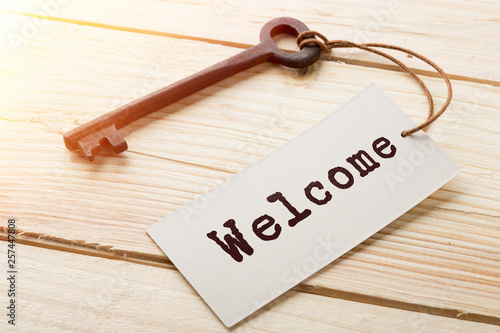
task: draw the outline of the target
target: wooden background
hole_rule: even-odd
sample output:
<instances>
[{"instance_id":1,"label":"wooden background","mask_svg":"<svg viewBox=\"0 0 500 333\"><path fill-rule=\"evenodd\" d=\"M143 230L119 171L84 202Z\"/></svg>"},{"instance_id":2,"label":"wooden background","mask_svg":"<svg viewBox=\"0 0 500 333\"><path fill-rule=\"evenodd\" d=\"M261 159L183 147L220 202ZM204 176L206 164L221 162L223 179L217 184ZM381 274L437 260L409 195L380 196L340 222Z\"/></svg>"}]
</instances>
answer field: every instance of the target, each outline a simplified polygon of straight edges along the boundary
<instances>
[{"instance_id":1,"label":"wooden background","mask_svg":"<svg viewBox=\"0 0 500 333\"><path fill-rule=\"evenodd\" d=\"M454 98L449 110L427 132L462 169L463 173L406 214L304 282L232 329L239 332L500 332L500 134L500 96L499 35L500 5L497 1L373 1L369 0L301 1L247 1L76 0L6 1L0 5L1 48L0 53L0 224L6 227L8 218L18 218L18 322L15 331L0 312L1 331L40 332L108 332L227 331L149 237L144 229L296 136L352 98L371 82L375 82L418 123L426 117L426 98L414 81L382 58L359 51L336 51L304 72L265 63L237 75L122 129L130 149L117 157L105 151L92 163L65 149L61 134L118 106L215 63L257 43L261 26L274 17L292 16L332 39L392 43L420 52L444 67L453 80ZM446 96L445 84L424 63L396 54L423 76L439 108ZM7 305L6 279L0 279L0 307ZM281 39L280 46L294 50L293 38ZM7 242L1 241L1 254L6 258Z\"/></svg>"}]
</instances>

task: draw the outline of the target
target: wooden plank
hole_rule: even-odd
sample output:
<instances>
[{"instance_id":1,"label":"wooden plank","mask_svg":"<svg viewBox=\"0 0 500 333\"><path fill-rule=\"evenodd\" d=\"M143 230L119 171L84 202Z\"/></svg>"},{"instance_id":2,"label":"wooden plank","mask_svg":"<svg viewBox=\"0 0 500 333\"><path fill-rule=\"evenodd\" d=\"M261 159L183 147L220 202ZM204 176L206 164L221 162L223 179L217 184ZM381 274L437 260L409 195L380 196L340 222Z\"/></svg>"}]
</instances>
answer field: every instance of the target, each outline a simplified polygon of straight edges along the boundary
<instances>
[{"instance_id":1,"label":"wooden plank","mask_svg":"<svg viewBox=\"0 0 500 333\"><path fill-rule=\"evenodd\" d=\"M63 132L139 95L158 88L238 52L238 48L55 22L24 49L21 55L4 66L0 85L1 113L0 128L3 139L0 143L0 194L3 216L17 216L28 238L84 245L123 255L158 260L164 256L145 232L145 227L182 206L215 185L299 134L344 103L373 80L417 121L423 120L426 108L425 100L414 82L401 73L328 62L318 63L304 76L295 71L271 65L263 65L224 81L130 126L123 131L131 149L118 157L100 157L91 164L64 148L61 136ZM449 309L481 316L500 317L498 297L500 290L498 179L500 156L497 143L499 87L455 80L455 98L450 111L431 128L429 133L464 170L463 174L382 231L309 280L306 284L325 294L341 291L415 304L419 306ZM427 82L438 104L443 102L446 93L440 79L428 78Z\"/></svg>"},{"instance_id":2,"label":"wooden plank","mask_svg":"<svg viewBox=\"0 0 500 333\"><path fill-rule=\"evenodd\" d=\"M260 29L264 23L275 17L288 16L300 19L312 29L319 31L332 39L344 39L359 42L378 42L400 45L415 50L434 60L457 78L500 85L499 65L496 60L500 54L500 46L497 40L498 31L497 26L498 9L495 1L457 1L452 4L444 0L434 1L400 0L386 1L358 0L354 3L348 0L341 0L333 2L315 1L297 1L284 3L280 1L257 2L253 1L229 0L176 2L156 0L139 1L127 0L73 0L69 2L60 0L36 1L11 1L3 1L0 10L52 17L57 20L70 21L85 25L102 26L107 28L180 38L195 39L246 47L257 43ZM388 63L384 58L361 51L345 50L335 50L334 55L344 60L376 67ZM404 59L412 67L428 71L429 67L416 59ZM23 20L15 31L20 35L27 24ZM44 27L37 27L38 18L29 18L38 30L43 31ZM293 43L285 45L294 47Z\"/></svg>"},{"instance_id":3,"label":"wooden plank","mask_svg":"<svg viewBox=\"0 0 500 333\"><path fill-rule=\"evenodd\" d=\"M24 245L17 245L20 262L18 279L17 316L16 331L4 320L0 321L0 326L4 332L25 331L61 332L65 331L78 332L163 332L167 331L184 332L202 331L219 332L228 332L178 272L173 270L57 251ZM232 330L238 332L325 332L329 331L342 332L434 332L438 331L469 332L498 332L498 327L490 325L395 309L327 297L320 297L305 293L290 291L237 326ZM2 255L7 247L5 242L0 242ZM1 279L2 290L6 287L6 279Z\"/></svg>"}]
</instances>

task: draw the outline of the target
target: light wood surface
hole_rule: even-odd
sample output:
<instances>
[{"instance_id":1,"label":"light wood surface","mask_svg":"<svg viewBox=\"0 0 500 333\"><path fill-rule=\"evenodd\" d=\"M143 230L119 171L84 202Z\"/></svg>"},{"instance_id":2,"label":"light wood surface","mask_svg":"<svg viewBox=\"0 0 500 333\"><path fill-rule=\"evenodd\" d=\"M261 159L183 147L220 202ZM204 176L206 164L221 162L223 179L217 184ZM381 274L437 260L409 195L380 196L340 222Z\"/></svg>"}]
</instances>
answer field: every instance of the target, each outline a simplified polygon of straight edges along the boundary
<instances>
[{"instance_id":1,"label":"light wood surface","mask_svg":"<svg viewBox=\"0 0 500 333\"><path fill-rule=\"evenodd\" d=\"M20 267L22 292L18 298L20 304L18 332L214 332L226 331L207 306L177 270L93 257L25 245L20 245L18 250L23 259ZM331 297L323 297L296 291L290 291L233 328L233 332L332 332L412 332L497 332L496 326L368 304ZM0 326L3 332L15 332L2 320Z\"/></svg>"},{"instance_id":2,"label":"light wood surface","mask_svg":"<svg viewBox=\"0 0 500 333\"><path fill-rule=\"evenodd\" d=\"M205 1L195 0L187 2L175 1L149 0L145 3L132 0L72 0L66 5L67 0L56 0L60 5L42 6L35 0L18 1L6 0L6 4L1 7L5 11L25 13L42 17L47 16L51 19L124 31L203 41L232 46L248 46L256 43L257 33L264 23L275 17L290 16L307 22L308 27L328 34L331 39L344 39L359 42L377 42L403 45L422 53L433 59L446 59L443 66L450 74L471 81L488 82L498 86L500 68L497 59L500 49L497 39L498 8L495 0L472 1L460 0L451 3L445 0L431 1L380 0L294 1L285 2L277 0L264 1L222 0ZM366 61L362 64L387 63L376 56L363 52L356 52L356 59L350 56L350 51L345 52L335 51L343 61ZM415 59L407 60L414 68L429 70L426 65Z\"/></svg>"},{"instance_id":3,"label":"light wood surface","mask_svg":"<svg viewBox=\"0 0 500 333\"><path fill-rule=\"evenodd\" d=\"M462 174L397 220L275 302L272 306L244 322L237 330L278 331L313 327L315 331L381 331L385 322L392 331L419 331L407 321L425 322L420 331L500 331L500 235L499 180L500 164L498 48L498 6L493 2L338 1L334 2L238 2L100 1L73 1L46 9L37 2L6 2L0 5L0 24L3 36L21 35L32 23L36 32L15 50L7 38L2 41L0 76L0 200L1 226L13 215L19 221L21 252L24 296L19 319L26 331L76 330L79 318L95 318L78 327L81 331L107 331L224 330L222 325L183 279L145 232L145 228L292 139L350 99L370 83L375 82L417 122L425 118L426 100L416 83L383 60L360 52L343 52L312 65L306 74L266 63L239 74L122 129L130 149L116 157L107 152L91 163L64 148L61 134L105 112L228 57L257 42L260 26L274 16L292 16L330 37L354 40L358 36L370 36L370 42L387 42L411 48L438 62L453 77L454 99L448 112L427 132L462 169ZM115 279L129 281L120 294L98 310L78 305L82 302L89 304L98 290L91 284L98 275L100 285L112 285ZM447 98L444 83L416 60L398 56L420 72L439 106ZM145 299L155 297L155 311L131 313L134 295ZM61 310L49 316L38 311L50 304ZM279 44L292 50L290 39ZM375 14L392 13L385 21ZM128 320L119 320L126 312Z\"/></svg>"}]
</instances>

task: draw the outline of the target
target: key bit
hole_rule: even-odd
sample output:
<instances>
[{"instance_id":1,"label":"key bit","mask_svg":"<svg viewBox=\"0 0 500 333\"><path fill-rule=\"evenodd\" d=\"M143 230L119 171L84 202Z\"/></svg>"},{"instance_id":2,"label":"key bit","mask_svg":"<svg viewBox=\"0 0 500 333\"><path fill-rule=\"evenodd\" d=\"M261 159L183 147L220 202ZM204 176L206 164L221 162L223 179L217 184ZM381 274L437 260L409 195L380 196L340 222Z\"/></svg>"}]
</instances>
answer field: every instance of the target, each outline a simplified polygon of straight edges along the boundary
<instances>
[{"instance_id":1,"label":"key bit","mask_svg":"<svg viewBox=\"0 0 500 333\"><path fill-rule=\"evenodd\" d=\"M71 140L67 140L65 134L64 138L66 147L70 150L74 150L78 149L91 161L93 161L95 156L101 151L104 146L108 146L115 154L121 153L129 148L125 140L117 130L114 124L111 124L106 127L98 128L91 128L93 130L79 139Z\"/></svg>"},{"instance_id":2,"label":"key bit","mask_svg":"<svg viewBox=\"0 0 500 333\"><path fill-rule=\"evenodd\" d=\"M71 151L79 149L91 162L104 146L108 146L116 155L126 150L128 146L125 140L117 130L140 118L169 105L237 73L250 68L263 62L269 61L293 68L301 68L311 65L319 59L321 51L320 47L314 44L308 45L298 52L288 53L280 49L272 38L278 34L286 33L296 36L302 32L309 30L306 25L298 20L287 17L273 19L264 25L260 33L260 43L212 66L134 101L105 114L64 134L65 146Z\"/></svg>"}]
</instances>

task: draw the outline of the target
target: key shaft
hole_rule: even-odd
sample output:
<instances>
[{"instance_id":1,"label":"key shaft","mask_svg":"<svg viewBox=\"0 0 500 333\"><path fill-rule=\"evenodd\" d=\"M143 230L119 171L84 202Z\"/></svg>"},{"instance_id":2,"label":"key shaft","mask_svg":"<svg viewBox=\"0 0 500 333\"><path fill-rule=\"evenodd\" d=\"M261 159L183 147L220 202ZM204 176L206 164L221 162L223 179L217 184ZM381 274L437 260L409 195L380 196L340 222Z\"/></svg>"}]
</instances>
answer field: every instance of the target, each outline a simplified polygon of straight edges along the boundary
<instances>
[{"instance_id":1,"label":"key shaft","mask_svg":"<svg viewBox=\"0 0 500 333\"><path fill-rule=\"evenodd\" d=\"M301 32L309 30L302 22L292 18L277 18L263 26L260 36L260 43L212 66L129 103L84 124L64 134L64 140L66 147L70 150L79 150L92 162L95 155L99 153L103 146L109 146L115 154L125 151L128 147L127 143L118 130L134 121L151 113L167 106L235 74L248 69L265 61L272 61L288 67L298 68L308 66L318 60L321 51L318 45L307 46L300 51L293 53L284 52L275 43L272 38L276 35L282 33L288 33L296 36Z\"/></svg>"}]
</instances>

